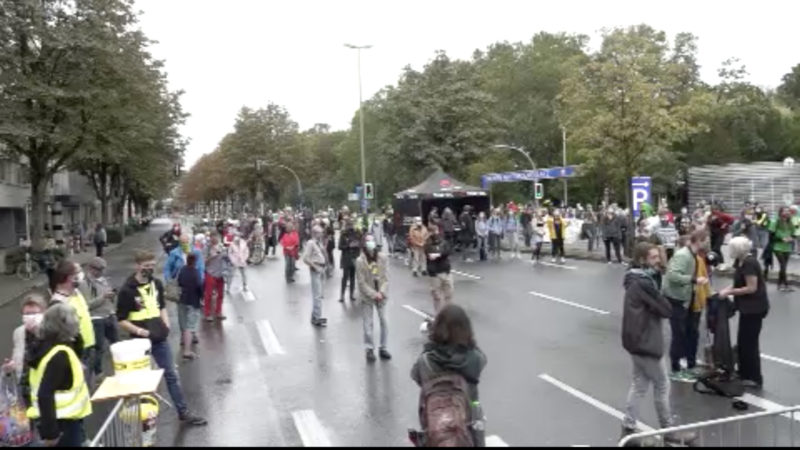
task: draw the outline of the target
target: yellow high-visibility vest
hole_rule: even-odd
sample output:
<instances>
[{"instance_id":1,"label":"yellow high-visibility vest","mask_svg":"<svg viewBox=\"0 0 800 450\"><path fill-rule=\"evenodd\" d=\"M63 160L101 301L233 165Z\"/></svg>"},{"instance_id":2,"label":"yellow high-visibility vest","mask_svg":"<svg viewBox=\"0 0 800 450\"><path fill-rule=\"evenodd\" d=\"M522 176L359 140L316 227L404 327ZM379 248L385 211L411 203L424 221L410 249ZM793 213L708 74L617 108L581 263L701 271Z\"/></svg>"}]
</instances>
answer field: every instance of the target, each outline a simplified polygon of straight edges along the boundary
<instances>
[{"instance_id":1,"label":"yellow high-visibility vest","mask_svg":"<svg viewBox=\"0 0 800 450\"><path fill-rule=\"evenodd\" d=\"M85 382L81 362L73 349L65 345L56 345L43 357L37 368L31 368L29 372L29 380L31 391L31 405L26 412L29 419L37 419L41 417L41 413L39 409L38 392L47 366L52 358L59 352L66 352L68 359L73 381L71 389L55 392L56 418L64 420L76 420L84 418L92 414L89 390Z\"/></svg>"},{"instance_id":2,"label":"yellow high-visibility vest","mask_svg":"<svg viewBox=\"0 0 800 450\"><path fill-rule=\"evenodd\" d=\"M143 307L138 311L131 311L128 316L128 321L142 321L158 317L160 317L160 311L157 299L157 289L154 281L151 281L149 284L138 287L138 293L142 301Z\"/></svg>"},{"instance_id":3,"label":"yellow high-visibility vest","mask_svg":"<svg viewBox=\"0 0 800 450\"><path fill-rule=\"evenodd\" d=\"M74 293L67 299L67 303L75 309L79 320L79 328L83 343L83 349L95 346L96 340L88 305L80 292L76 289Z\"/></svg>"}]
</instances>

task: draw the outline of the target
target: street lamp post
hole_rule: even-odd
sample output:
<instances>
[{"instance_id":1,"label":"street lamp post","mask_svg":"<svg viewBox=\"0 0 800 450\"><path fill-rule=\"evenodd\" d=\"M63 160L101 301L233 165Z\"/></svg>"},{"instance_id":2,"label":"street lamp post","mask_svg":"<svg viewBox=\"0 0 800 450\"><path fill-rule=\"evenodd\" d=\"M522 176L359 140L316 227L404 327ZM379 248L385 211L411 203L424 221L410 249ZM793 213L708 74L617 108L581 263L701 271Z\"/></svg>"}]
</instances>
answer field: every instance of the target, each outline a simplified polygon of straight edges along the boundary
<instances>
[{"instance_id":1,"label":"street lamp post","mask_svg":"<svg viewBox=\"0 0 800 450\"><path fill-rule=\"evenodd\" d=\"M365 156L364 133L364 123L361 74L361 49L365 50L371 48L371 45L364 45L360 46L349 44L343 44L348 48L357 50L358 70L359 100L360 143L361 180L361 199L362 213L366 214L365 189L366 182L365 167Z\"/></svg>"},{"instance_id":2,"label":"street lamp post","mask_svg":"<svg viewBox=\"0 0 800 450\"><path fill-rule=\"evenodd\" d=\"M564 126L561 127L562 133L562 148L563 168L566 168L567 163L566 156L566 130ZM564 203L563 208L568 207L568 184L567 177L563 177Z\"/></svg>"},{"instance_id":3,"label":"street lamp post","mask_svg":"<svg viewBox=\"0 0 800 450\"><path fill-rule=\"evenodd\" d=\"M297 185L298 192L298 196L301 202L303 201L303 193L301 181L299 177L295 171L289 167L282 164L269 162L264 160L258 160L257 163L258 166L272 166L281 168L290 172L294 177L296 181Z\"/></svg>"},{"instance_id":4,"label":"street lamp post","mask_svg":"<svg viewBox=\"0 0 800 450\"><path fill-rule=\"evenodd\" d=\"M524 155L531 165L532 169L534 173L534 204L537 209L539 205L538 199L536 197L536 185L538 182L538 172L537 167L534 161L531 157L529 153L522 147L518 147L510 145L502 144L498 144L493 146L494 148L501 149L508 149L516 151Z\"/></svg>"}]
</instances>

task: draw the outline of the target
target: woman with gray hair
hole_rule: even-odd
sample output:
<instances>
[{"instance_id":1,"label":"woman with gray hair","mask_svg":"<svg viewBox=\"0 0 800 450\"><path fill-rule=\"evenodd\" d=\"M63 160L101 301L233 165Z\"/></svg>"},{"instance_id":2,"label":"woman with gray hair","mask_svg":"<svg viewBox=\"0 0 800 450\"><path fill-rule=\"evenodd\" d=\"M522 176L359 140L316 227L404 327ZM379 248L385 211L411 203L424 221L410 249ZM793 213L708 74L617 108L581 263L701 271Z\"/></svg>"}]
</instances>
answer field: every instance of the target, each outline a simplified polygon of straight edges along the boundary
<instances>
[{"instance_id":1,"label":"woman with gray hair","mask_svg":"<svg viewBox=\"0 0 800 450\"><path fill-rule=\"evenodd\" d=\"M56 303L49 307L45 313L39 330L40 344L31 357L29 375L30 393L28 417L33 420L38 420L38 429L45 446L75 447L82 446L86 440L83 419L92 413L89 390L85 381L79 353L82 349L76 345L75 339L78 334L79 322L74 309L65 303Z\"/></svg>"},{"instance_id":2,"label":"woman with gray hair","mask_svg":"<svg viewBox=\"0 0 800 450\"><path fill-rule=\"evenodd\" d=\"M751 254L752 243L747 237L739 236L730 240L729 245L730 256L734 259L734 286L722 289L718 294L723 297L733 296L739 313L739 322L737 338L739 369L739 375L745 387L761 388L763 384L760 361L759 337L763 320L769 309L769 305L763 273L756 257Z\"/></svg>"}]
</instances>

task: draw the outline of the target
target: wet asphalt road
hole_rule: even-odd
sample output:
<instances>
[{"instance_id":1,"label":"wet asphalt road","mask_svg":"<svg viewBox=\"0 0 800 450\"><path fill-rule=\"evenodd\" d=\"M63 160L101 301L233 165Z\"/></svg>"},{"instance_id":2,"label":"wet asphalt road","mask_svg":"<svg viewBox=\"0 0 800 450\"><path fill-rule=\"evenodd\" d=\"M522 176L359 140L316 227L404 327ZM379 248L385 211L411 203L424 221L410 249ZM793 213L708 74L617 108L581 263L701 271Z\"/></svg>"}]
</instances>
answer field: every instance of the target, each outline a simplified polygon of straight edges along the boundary
<instances>
[{"instance_id":1,"label":"wet asphalt road","mask_svg":"<svg viewBox=\"0 0 800 450\"><path fill-rule=\"evenodd\" d=\"M269 446L274 445L409 446L405 430L418 426L417 405L419 390L408 374L424 342L418 311L432 313L432 303L425 279L414 278L400 260L391 261L388 311L390 360L367 364L364 355L359 304L338 303L340 270L326 284L323 313L328 319L328 328L320 330L309 325L311 304L309 272L302 263L294 285L286 285L283 279L283 262L281 257L247 269L248 282L256 300L248 301L240 292L240 278L235 277L233 293L224 299L225 322L201 324L198 360L178 364L190 408L210 419L207 428L181 428L173 410L163 410L159 420L158 443L165 446ZM614 445L619 437L620 421L614 414L624 408L632 368L620 341L623 267L569 259L565 267L533 266L526 260L507 259L502 261L466 264L454 260L455 301L465 307L472 320L478 342L489 358L480 384L481 400L487 416L487 434L494 445ZM779 293L770 288L771 309L762 333L764 391L751 391L747 399L751 412L799 403L800 330L794 325L800 317L800 295ZM695 394L690 384L672 383L672 409L682 423L737 415L728 399ZM779 426L779 438L788 440L790 420L779 418L743 427L743 441L763 445L772 444L772 425ZM130 269L122 260L125 250L120 250L118 263L111 254L112 277L118 284ZM650 395L641 407L643 423L657 425ZM0 313L3 329L17 322L16 310L6 306ZM158 231L165 229L165 223L140 236L155 249ZM725 443L736 438L736 428L725 429ZM176 331L170 336L176 356L179 350ZM0 342L3 353L10 352L10 343ZM170 305L173 322L177 327L174 305ZM720 287L730 280L720 279L715 282Z\"/></svg>"}]
</instances>

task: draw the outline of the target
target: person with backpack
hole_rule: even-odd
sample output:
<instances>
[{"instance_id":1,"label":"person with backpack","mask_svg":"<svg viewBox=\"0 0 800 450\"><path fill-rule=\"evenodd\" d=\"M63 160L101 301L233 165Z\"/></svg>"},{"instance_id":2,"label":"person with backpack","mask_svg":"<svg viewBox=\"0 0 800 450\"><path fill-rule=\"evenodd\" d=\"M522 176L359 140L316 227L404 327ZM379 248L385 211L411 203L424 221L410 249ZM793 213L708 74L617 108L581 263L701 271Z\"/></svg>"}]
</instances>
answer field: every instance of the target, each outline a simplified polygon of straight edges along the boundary
<instances>
[{"instance_id":1,"label":"person with backpack","mask_svg":"<svg viewBox=\"0 0 800 450\"><path fill-rule=\"evenodd\" d=\"M631 356L633 367L633 379L628 395L622 427L622 438L637 431L637 422L639 418L639 405L653 384L655 407L661 429L674 426L669 400L670 386L665 363L663 359L665 348L663 328L664 319L672 317L672 307L669 300L661 294L657 276L661 258L659 247L647 242L639 242L634 249L632 263L625 275L624 282L625 291L622 330L622 343L624 348ZM696 438L696 433L675 432L664 435L664 441L673 443L690 442Z\"/></svg>"},{"instance_id":2,"label":"person with backpack","mask_svg":"<svg viewBox=\"0 0 800 450\"><path fill-rule=\"evenodd\" d=\"M420 441L417 446L437 447L446 446L485 446L484 416L480 406L478 388L481 374L487 363L487 359L476 343L470 320L463 308L454 304L448 304L439 311L429 331L429 339L411 370L411 377L421 388L419 411L423 431L416 434Z\"/></svg>"},{"instance_id":3,"label":"person with backpack","mask_svg":"<svg viewBox=\"0 0 800 450\"><path fill-rule=\"evenodd\" d=\"M759 339L763 321L769 310L769 305L766 286L757 258L750 252L753 244L747 237L740 236L732 239L729 243L730 256L734 259L734 266L735 270L733 286L722 289L719 293L721 297L734 296L736 308L739 313L739 321L737 338L739 375L742 380L742 385L746 387L759 388L763 387L763 377L761 373Z\"/></svg>"}]
</instances>

